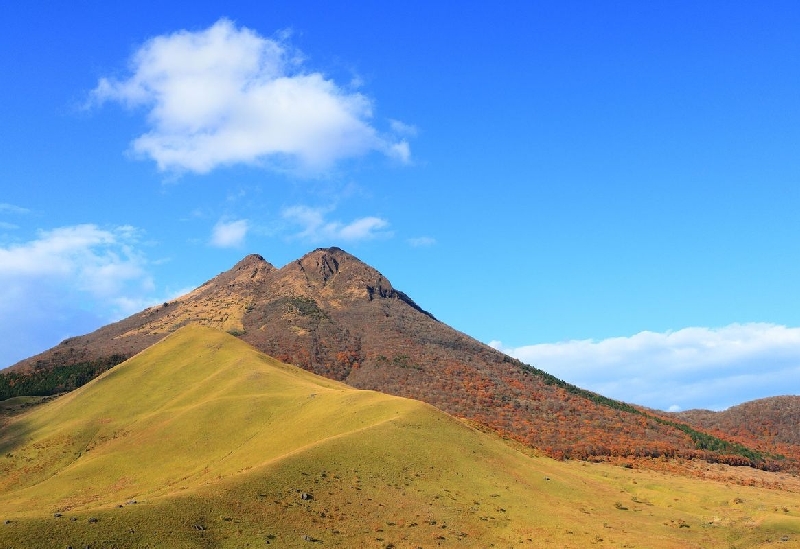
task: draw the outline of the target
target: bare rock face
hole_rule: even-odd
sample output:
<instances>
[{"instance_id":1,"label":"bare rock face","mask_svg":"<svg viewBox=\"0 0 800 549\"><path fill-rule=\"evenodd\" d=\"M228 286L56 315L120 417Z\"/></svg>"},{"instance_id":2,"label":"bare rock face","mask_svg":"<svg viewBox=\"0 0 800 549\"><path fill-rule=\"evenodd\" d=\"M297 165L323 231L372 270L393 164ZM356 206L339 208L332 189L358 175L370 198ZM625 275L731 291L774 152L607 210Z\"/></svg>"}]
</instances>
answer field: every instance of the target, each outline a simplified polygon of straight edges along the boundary
<instances>
[{"instance_id":1,"label":"bare rock face","mask_svg":"<svg viewBox=\"0 0 800 549\"><path fill-rule=\"evenodd\" d=\"M376 270L340 248L319 248L277 270L259 255L249 255L230 269L176 300L150 308L87 335L72 338L47 351L12 366L17 372L71 365L115 355L132 356L186 324L197 323L225 330L280 360L354 386L421 400L558 457L627 456L705 456L686 431L636 408L584 391L513 359L436 320Z\"/></svg>"}]
</instances>

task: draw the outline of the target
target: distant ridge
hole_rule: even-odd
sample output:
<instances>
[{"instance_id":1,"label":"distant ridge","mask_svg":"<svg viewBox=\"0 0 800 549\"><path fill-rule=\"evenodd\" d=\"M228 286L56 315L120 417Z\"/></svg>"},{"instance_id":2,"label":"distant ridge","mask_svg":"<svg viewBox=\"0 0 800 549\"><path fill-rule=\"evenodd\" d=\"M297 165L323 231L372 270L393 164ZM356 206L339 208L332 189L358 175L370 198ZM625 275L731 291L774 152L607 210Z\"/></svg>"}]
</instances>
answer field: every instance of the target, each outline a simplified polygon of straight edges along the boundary
<instances>
[{"instance_id":1,"label":"distant ridge","mask_svg":"<svg viewBox=\"0 0 800 549\"><path fill-rule=\"evenodd\" d=\"M740 404L719 412L704 410L691 410L675 413L674 417L698 428L730 438L755 448L770 451L778 450L790 455L800 444L800 396L786 395L760 399Z\"/></svg>"},{"instance_id":2,"label":"distant ridge","mask_svg":"<svg viewBox=\"0 0 800 549\"><path fill-rule=\"evenodd\" d=\"M43 353L15 364L10 375L41 377L56 369L60 372L118 357L132 356L183 326L195 323L227 331L275 358L352 386L421 400L557 457L585 459L601 457L628 458L687 457L769 468L793 466L794 461L780 459L776 445L764 444L757 450L721 432L716 435L682 424L673 416L663 416L586 391L524 364L440 322L392 284L381 273L340 248L319 248L277 270L260 255L248 255L230 269L176 300L146 310L84 336L72 338ZM799 456L796 446L780 446L792 459ZM16 379L16 387L24 387L24 380Z\"/></svg>"}]
</instances>

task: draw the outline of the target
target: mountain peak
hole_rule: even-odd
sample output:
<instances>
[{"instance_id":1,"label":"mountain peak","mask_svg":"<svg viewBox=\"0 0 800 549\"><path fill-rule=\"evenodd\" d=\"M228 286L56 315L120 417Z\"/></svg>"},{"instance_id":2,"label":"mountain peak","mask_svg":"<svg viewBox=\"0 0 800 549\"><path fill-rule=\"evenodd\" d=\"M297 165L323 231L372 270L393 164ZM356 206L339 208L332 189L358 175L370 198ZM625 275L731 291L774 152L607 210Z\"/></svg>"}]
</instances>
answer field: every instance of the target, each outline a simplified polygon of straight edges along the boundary
<instances>
[{"instance_id":1,"label":"mountain peak","mask_svg":"<svg viewBox=\"0 0 800 549\"><path fill-rule=\"evenodd\" d=\"M357 294L367 295L367 287L380 284L386 287L391 287L387 280L376 270L349 253L337 247L319 248L310 252L281 269L286 275L303 281L307 288L326 289L344 291L353 297Z\"/></svg>"},{"instance_id":2,"label":"mountain peak","mask_svg":"<svg viewBox=\"0 0 800 549\"><path fill-rule=\"evenodd\" d=\"M271 270L275 267L265 260L264 257L259 254L249 254L237 263L234 266L231 270L236 271L253 267L267 267Z\"/></svg>"},{"instance_id":3,"label":"mountain peak","mask_svg":"<svg viewBox=\"0 0 800 549\"><path fill-rule=\"evenodd\" d=\"M319 248L305 255L298 261L302 269L307 273L316 273L324 286L328 281L339 273L340 268L340 264L353 261L360 264L366 265L352 255L337 247L330 248Z\"/></svg>"},{"instance_id":4,"label":"mountain peak","mask_svg":"<svg viewBox=\"0 0 800 549\"><path fill-rule=\"evenodd\" d=\"M340 254L355 257L350 254L344 250L338 247L334 246L332 247L326 247L328 248L322 247L318 248L306 254L306 256L319 253L336 254Z\"/></svg>"},{"instance_id":5,"label":"mountain peak","mask_svg":"<svg viewBox=\"0 0 800 549\"><path fill-rule=\"evenodd\" d=\"M327 248L318 248L306 254L297 261L304 264L309 264L310 262L327 263L332 270L338 269L338 263L349 263L366 267L372 269L368 265L355 256L338 247L331 247Z\"/></svg>"},{"instance_id":6,"label":"mountain peak","mask_svg":"<svg viewBox=\"0 0 800 549\"><path fill-rule=\"evenodd\" d=\"M277 270L274 266L268 262L260 254L249 254L237 263L230 269L220 274L207 282L189 294L189 296L217 287L247 286L251 286L254 281L261 280L269 273Z\"/></svg>"}]
</instances>

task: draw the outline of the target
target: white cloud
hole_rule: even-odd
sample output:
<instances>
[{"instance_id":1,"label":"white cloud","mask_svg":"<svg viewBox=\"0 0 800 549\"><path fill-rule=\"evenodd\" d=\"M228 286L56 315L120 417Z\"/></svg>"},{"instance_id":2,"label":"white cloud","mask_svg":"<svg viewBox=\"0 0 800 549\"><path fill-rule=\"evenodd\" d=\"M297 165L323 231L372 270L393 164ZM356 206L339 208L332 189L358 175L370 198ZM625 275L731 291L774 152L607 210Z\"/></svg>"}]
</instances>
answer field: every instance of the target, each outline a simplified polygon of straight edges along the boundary
<instances>
[{"instance_id":1,"label":"white cloud","mask_svg":"<svg viewBox=\"0 0 800 549\"><path fill-rule=\"evenodd\" d=\"M436 240L431 237L423 236L421 237L411 238L407 240L408 244L414 247L427 247L436 244Z\"/></svg>"},{"instance_id":2,"label":"white cloud","mask_svg":"<svg viewBox=\"0 0 800 549\"><path fill-rule=\"evenodd\" d=\"M235 247L240 247L243 243L249 228L248 221L243 219L234 221L226 222L221 220L216 224L212 230L212 234L210 244L216 247L224 248Z\"/></svg>"},{"instance_id":3,"label":"white cloud","mask_svg":"<svg viewBox=\"0 0 800 549\"><path fill-rule=\"evenodd\" d=\"M584 340L506 348L498 341L492 341L490 345L567 381L611 397L660 409L683 409L698 408L721 409L747 400L783 394L800 394L800 329L765 323L748 323L716 328L693 327L665 333L644 332L628 337L617 337L598 341Z\"/></svg>"},{"instance_id":4,"label":"white cloud","mask_svg":"<svg viewBox=\"0 0 800 549\"><path fill-rule=\"evenodd\" d=\"M391 236L391 232L383 230L389 226L388 221L378 217L367 217L359 218L346 224L338 221L328 221L325 216L333 209L329 208L313 208L306 206L295 206L283 210L283 218L293 224L301 226L302 230L294 237L314 242L335 240L352 241L365 240Z\"/></svg>"},{"instance_id":5,"label":"white cloud","mask_svg":"<svg viewBox=\"0 0 800 549\"><path fill-rule=\"evenodd\" d=\"M273 168L315 173L326 170L341 159L357 157L375 150L407 162L410 153L408 143L380 134L370 123L373 113L372 101L360 93L345 90L319 72L305 72L301 54L288 45L286 38L268 39L245 27L238 28L229 20L221 19L209 28L198 32L181 31L152 38L136 51L130 62L131 77L124 80L101 78L92 93L93 102L117 101L130 108L143 107L149 110L147 119L151 130L132 141L132 150L155 160L160 170L207 172L221 165L240 163L265 163Z\"/></svg>"},{"instance_id":6,"label":"white cloud","mask_svg":"<svg viewBox=\"0 0 800 549\"><path fill-rule=\"evenodd\" d=\"M39 232L39 237L33 241L0 249L0 279L19 281L27 279L56 278L72 279L83 290L101 298L113 296L127 282L133 280L150 280L145 275L142 262L131 246L135 239L135 231L130 227L124 226L105 231L94 225L79 225Z\"/></svg>"},{"instance_id":7,"label":"white cloud","mask_svg":"<svg viewBox=\"0 0 800 549\"><path fill-rule=\"evenodd\" d=\"M360 240L374 238L380 230L388 227L388 222L378 217L366 217L357 219L350 223L334 230L334 234L345 240Z\"/></svg>"},{"instance_id":8,"label":"white cloud","mask_svg":"<svg viewBox=\"0 0 800 549\"><path fill-rule=\"evenodd\" d=\"M143 256L136 250L137 230L127 226L104 229L87 224L40 231L35 240L0 248L0 368L56 343L64 337L81 333L139 310L153 292L154 286Z\"/></svg>"}]
</instances>

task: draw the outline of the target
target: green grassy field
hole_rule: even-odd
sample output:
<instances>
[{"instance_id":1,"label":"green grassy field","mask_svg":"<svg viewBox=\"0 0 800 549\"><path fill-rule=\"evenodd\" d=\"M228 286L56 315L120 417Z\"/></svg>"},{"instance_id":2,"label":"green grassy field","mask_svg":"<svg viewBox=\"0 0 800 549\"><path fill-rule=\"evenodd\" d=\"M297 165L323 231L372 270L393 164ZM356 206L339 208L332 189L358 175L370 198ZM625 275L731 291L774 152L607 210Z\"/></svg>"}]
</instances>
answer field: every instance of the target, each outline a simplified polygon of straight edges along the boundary
<instances>
[{"instance_id":1,"label":"green grassy field","mask_svg":"<svg viewBox=\"0 0 800 549\"><path fill-rule=\"evenodd\" d=\"M0 431L0 548L201 547L553 547L728 548L800 546L800 493L731 485L603 464L564 462L530 456L423 403L355 389L274 361L226 333L191 325L78 390L13 417Z\"/></svg>"}]
</instances>

